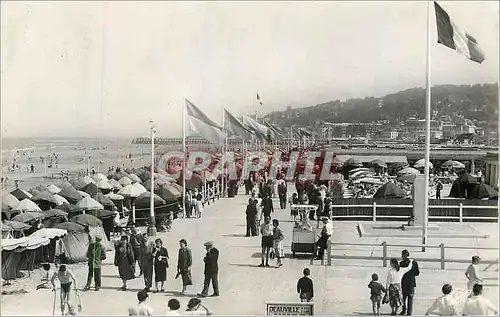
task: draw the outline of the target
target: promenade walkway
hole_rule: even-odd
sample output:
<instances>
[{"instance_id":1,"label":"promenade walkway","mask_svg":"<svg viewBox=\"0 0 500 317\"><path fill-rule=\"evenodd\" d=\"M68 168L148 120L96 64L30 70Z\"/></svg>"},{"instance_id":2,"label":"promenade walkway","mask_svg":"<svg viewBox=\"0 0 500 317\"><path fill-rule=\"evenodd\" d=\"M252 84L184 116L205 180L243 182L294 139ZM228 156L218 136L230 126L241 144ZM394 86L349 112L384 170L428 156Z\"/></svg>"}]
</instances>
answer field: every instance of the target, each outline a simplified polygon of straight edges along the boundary
<instances>
[{"instance_id":1,"label":"promenade walkway","mask_svg":"<svg viewBox=\"0 0 500 317\"><path fill-rule=\"evenodd\" d=\"M318 260L311 267L309 259L289 259L292 230L292 224L289 220L289 211L280 211L275 201L275 217L280 219L286 238L285 242L287 257L282 268L260 268L260 237L245 237L245 208L248 197L241 195L234 198L222 199L206 207L202 219L177 219L171 232L159 234L168 250L171 258L166 287L167 293L151 294L148 300L156 315L163 315L167 310L166 304L170 298L178 298L184 310L188 300L202 290L203 274L204 241L211 240L220 251L219 268L220 297L203 299L204 304L219 315L260 315L265 314L265 301L297 301L296 282L301 275L303 268L310 267L315 285L315 310L317 314L370 315L369 291L367 287L372 273L377 272L383 281L386 277L387 269L382 267L381 261L369 260L334 260L332 267L321 266ZM144 287L142 277L129 282L129 291L120 291L121 282L117 270L113 265L113 252L108 252L108 258L102 268L103 284L101 291L82 292L84 315L126 315L128 306L136 301L136 292ZM415 314L423 314L434 298L439 296L442 284L451 283L458 288L465 288L464 265L447 270L438 270L436 264L421 263L421 275L418 279L415 300ZM25 288L28 294L2 296L2 315L48 315L52 314L53 294L50 290L38 290ZM177 260L178 242L181 238L186 238L193 254L193 270L194 286L189 290L190 296L181 296L178 292L181 288L181 281L174 279ZM356 234L355 222L336 222L335 240L342 241L358 242L365 241ZM485 288L485 294L492 302L498 297L497 266L484 273L491 285ZM84 285L86 277L86 264L71 265L71 269L76 273L80 286ZM369 256L374 250L366 249L355 251ZM385 305L381 312L386 313L391 310ZM493 231L493 224L488 224L489 228ZM371 243L375 237L365 242ZM467 243L480 243L472 240ZM344 253L354 251L346 249ZM396 250L394 256L401 252Z\"/></svg>"}]
</instances>

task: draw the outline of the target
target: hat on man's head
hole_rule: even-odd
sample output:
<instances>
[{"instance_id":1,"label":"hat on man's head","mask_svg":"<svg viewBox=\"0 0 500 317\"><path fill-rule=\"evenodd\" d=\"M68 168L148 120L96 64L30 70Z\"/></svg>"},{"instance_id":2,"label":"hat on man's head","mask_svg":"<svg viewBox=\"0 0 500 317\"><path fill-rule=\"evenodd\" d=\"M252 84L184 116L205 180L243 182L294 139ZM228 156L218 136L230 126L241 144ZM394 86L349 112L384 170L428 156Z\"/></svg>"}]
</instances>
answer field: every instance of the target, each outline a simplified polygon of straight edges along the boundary
<instances>
[{"instance_id":1,"label":"hat on man's head","mask_svg":"<svg viewBox=\"0 0 500 317\"><path fill-rule=\"evenodd\" d=\"M213 242L212 241L208 241L204 243L205 248L206 247L210 247L209 248L213 247Z\"/></svg>"}]
</instances>

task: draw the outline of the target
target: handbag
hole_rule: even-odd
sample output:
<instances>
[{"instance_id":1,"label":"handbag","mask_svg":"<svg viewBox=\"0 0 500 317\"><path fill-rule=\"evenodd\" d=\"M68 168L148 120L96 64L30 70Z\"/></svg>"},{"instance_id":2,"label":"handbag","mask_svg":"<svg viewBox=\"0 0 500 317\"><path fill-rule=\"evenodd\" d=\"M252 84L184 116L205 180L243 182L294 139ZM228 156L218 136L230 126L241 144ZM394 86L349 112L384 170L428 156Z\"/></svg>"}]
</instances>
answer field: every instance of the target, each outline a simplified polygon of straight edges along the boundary
<instances>
[{"instance_id":1,"label":"handbag","mask_svg":"<svg viewBox=\"0 0 500 317\"><path fill-rule=\"evenodd\" d=\"M382 304L386 304L389 303L389 299L388 292L386 292L382 300Z\"/></svg>"},{"instance_id":2,"label":"handbag","mask_svg":"<svg viewBox=\"0 0 500 317\"><path fill-rule=\"evenodd\" d=\"M269 256L272 261L275 257L275 252L273 248L270 252Z\"/></svg>"}]
</instances>

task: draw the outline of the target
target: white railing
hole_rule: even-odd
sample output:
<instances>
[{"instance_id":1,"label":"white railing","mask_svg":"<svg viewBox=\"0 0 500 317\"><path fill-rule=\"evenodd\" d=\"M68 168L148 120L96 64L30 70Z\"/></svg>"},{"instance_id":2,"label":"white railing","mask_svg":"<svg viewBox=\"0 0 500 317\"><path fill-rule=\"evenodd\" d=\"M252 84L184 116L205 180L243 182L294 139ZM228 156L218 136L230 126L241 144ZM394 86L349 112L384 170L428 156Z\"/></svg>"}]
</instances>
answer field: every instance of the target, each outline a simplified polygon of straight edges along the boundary
<instances>
[{"instance_id":1,"label":"white railing","mask_svg":"<svg viewBox=\"0 0 500 317\"><path fill-rule=\"evenodd\" d=\"M349 205L332 205L332 219L339 219L362 218L371 218L372 221L377 221L377 218L409 219L409 216L405 215L377 215L377 208L406 208L408 209L413 208L413 205L378 205L375 201L371 204ZM463 208L472 209L496 209L498 213L498 206L483 206L463 205L463 203L459 203L459 205L429 205L429 209L459 209L459 216L429 216L429 220L438 219L458 219L460 223L466 220L498 220L498 216L483 217L473 216L463 216ZM333 212L336 208L372 208L372 215L335 215Z\"/></svg>"}]
</instances>

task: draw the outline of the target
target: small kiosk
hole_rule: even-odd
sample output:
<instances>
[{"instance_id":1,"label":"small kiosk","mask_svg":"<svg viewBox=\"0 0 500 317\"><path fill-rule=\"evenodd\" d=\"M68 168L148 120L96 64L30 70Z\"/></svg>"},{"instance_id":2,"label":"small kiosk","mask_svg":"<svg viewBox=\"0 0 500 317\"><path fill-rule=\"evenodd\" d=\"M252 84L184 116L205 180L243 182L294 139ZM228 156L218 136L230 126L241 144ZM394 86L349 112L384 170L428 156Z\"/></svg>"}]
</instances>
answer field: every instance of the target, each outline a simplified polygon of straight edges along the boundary
<instances>
[{"instance_id":1,"label":"small kiosk","mask_svg":"<svg viewBox=\"0 0 500 317\"><path fill-rule=\"evenodd\" d=\"M317 206L315 205L292 205L291 208L298 211L298 214L300 218L300 222L296 222L293 229L291 251L292 249L292 257L295 257L295 253L303 253L315 255L316 251L316 240L317 234L316 229L311 226L308 216L310 212L316 212Z\"/></svg>"}]
</instances>

